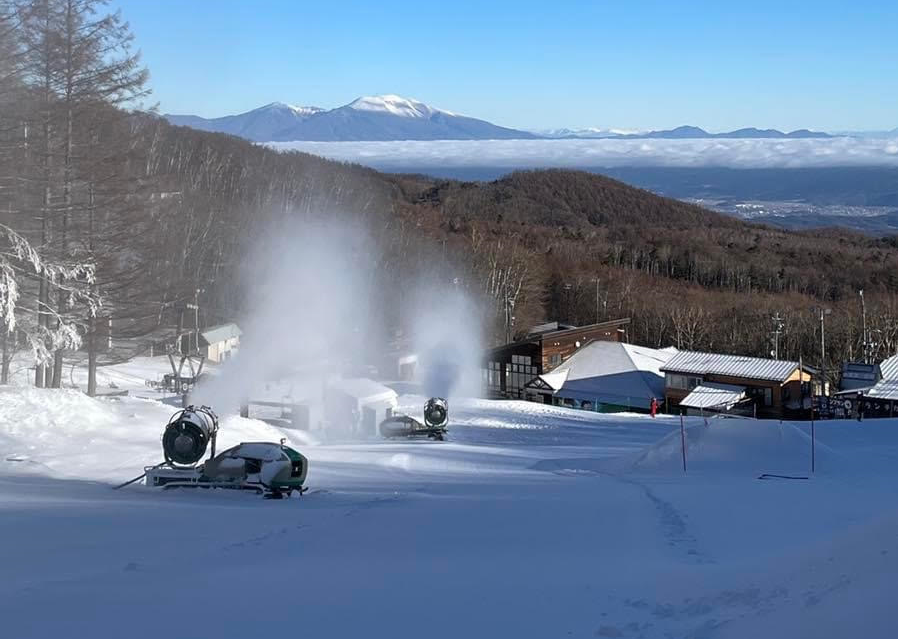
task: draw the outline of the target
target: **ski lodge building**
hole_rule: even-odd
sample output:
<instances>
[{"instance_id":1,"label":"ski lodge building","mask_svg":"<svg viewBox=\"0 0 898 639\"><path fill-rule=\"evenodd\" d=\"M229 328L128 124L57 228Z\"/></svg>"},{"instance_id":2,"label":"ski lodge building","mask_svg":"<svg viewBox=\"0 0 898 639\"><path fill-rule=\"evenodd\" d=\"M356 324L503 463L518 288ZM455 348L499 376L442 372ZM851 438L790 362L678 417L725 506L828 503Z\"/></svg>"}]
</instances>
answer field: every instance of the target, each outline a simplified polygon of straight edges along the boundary
<instances>
[{"instance_id":1,"label":"ski lodge building","mask_svg":"<svg viewBox=\"0 0 898 639\"><path fill-rule=\"evenodd\" d=\"M809 407L816 371L795 361L780 360L679 350L660 369L665 375L665 399L668 412L678 412L682 410L688 414L698 414L704 412L732 412L764 418L784 418Z\"/></svg>"},{"instance_id":2,"label":"ski lodge building","mask_svg":"<svg viewBox=\"0 0 898 639\"><path fill-rule=\"evenodd\" d=\"M211 362L220 363L225 361L236 354L242 332L235 323L227 323L207 328L199 332L199 351Z\"/></svg>"},{"instance_id":3,"label":"ski lodge building","mask_svg":"<svg viewBox=\"0 0 898 639\"><path fill-rule=\"evenodd\" d=\"M625 342L630 318L623 318L579 327L552 322L533 327L524 338L487 351L482 364L483 385L487 396L493 398L524 399L526 394L525 385L535 378L556 368L582 348L596 341Z\"/></svg>"}]
</instances>

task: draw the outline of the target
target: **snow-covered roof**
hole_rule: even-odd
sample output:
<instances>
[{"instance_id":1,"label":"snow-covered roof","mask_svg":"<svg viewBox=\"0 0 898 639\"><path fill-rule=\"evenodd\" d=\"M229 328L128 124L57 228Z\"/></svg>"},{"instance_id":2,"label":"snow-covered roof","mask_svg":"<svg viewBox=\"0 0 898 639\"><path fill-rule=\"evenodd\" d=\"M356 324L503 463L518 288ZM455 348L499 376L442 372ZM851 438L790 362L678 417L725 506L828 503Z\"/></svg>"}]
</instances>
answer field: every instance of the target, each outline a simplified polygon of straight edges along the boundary
<instances>
[{"instance_id":1,"label":"snow-covered roof","mask_svg":"<svg viewBox=\"0 0 898 639\"><path fill-rule=\"evenodd\" d=\"M213 344L226 341L232 338L238 337L243 334L239 327L234 323L227 323L207 328L200 333L201 337L205 340L207 344Z\"/></svg>"},{"instance_id":2,"label":"snow-covered roof","mask_svg":"<svg viewBox=\"0 0 898 639\"><path fill-rule=\"evenodd\" d=\"M664 379L660 369L673 353L613 341L595 341L582 348L551 372L539 376L538 380L553 390L556 396L618 404L648 407L652 397L661 398L664 393Z\"/></svg>"},{"instance_id":3,"label":"snow-covered roof","mask_svg":"<svg viewBox=\"0 0 898 639\"><path fill-rule=\"evenodd\" d=\"M561 370L557 370L538 376L541 381L552 389L557 391L562 388L569 375L570 371L569 369L565 369Z\"/></svg>"},{"instance_id":4,"label":"snow-covered roof","mask_svg":"<svg viewBox=\"0 0 898 639\"><path fill-rule=\"evenodd\" d=\"M711 374L731 377L757 379L782 382L789 378L799 366L799 362L784 360L774 360L761 358L690 351L679 351L660 369L665 372L705 375Z\"/></svg>"},{"instance_id":5,"label":"snow-covered roof","mask_svg":"<svg viewBox=\"0 0 898 639\"><path fill-rule=\"evenodd\" d=\"M878 399L883 399L894 400L898 399L898 355L886 359L880 363L879 367L882 377L880 381L864 392L865 396Z\"/></svg>"},{"instance_id":6,"label":"snow-covered roof","mask_svg":"<svg viewBox=\"0 0 898 639\"><path fill-rule=\"evenodd\" d=\"M680 405L691 408L729 408L746 398L745 387L732 385L706 382L693 389L691 393L681 400Z\"/></svg>"},{"instance_id":7,"label":"snow-covered roof","mask_svg":"<svg viewBox=\"0 0 898 639\"><path fill-rule=\"evenodd\" d=\"M898 380L898 354L882 361L879 365L881 376L883 380Z\"/></svg>"},{"instance_id":8,"label":"snow-covered roof","mask_svg":"<svg viewBox=\"0 0 898 639\"><path fill-rule=\"evenodd\" d=\"M362 401L375 401L383 399L398 399L397 393L388 387L368 378L345 378L332 381L327 385L331 388Z\"/></svg>"}]
</instances>

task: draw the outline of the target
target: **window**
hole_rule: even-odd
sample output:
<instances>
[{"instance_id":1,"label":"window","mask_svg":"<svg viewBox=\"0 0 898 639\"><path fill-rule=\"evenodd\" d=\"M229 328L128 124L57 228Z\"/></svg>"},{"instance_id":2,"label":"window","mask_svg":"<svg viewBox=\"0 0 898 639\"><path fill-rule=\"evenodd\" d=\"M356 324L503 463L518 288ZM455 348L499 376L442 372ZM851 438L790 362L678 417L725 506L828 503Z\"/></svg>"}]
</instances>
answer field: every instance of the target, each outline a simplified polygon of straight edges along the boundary
<instances>
[{"instance_id":1,"label":"window","mask_svg":"<svg viewBox=\"0 0 898 639\"><path fill-rule=\"evenodd\" d=\"M772 406L772 389L769 387L747 387L746 392L747 396L751 397L756 403L761 404L767 407Z\"/></svg>"},{"instance_id":2,"label":"window","mask_svg":"<svg viewBox=\"0 0 898 639\"><path fill-rule=\"evenodd\" d=\"M702 378L697 376L668 373L666 375L666 385L668 388L691 391L701 384Z\"/></svg>"},{"instance_id":3,"label":"window","mask_svg":"<svg viewBox=\"0 0 898 639\"><path fill-rule=\"evenodd\" d=\"M524 397L523 389L526 384L539 374L538 367L524 363L532 361L530 357L520 356L513 356L513 363L505 364L506 378L506 391L510 396L519 397Z\"/></svg>"},{"instance_id":4,"label":"window","mask_svg":"<svg viewBox=\"0 0 898 639\"><path fill-rule=\"evenodd\" d=\"M489 389L496 392L501 391L501 363L499 362L490 361L488 364L488 368L484 369L485 380Z\"/></svg>"},{"instance_id":5,"label":"window","mask_svg":"<svg viewBox=\"0 0 898 639\"><path fill-rule=\"evenodd\" d=\"M560 365L562 362L562 357L560 353L556 353L551 355L549 359L550 366L554 367Z\"/></svg>"}]
</instances>

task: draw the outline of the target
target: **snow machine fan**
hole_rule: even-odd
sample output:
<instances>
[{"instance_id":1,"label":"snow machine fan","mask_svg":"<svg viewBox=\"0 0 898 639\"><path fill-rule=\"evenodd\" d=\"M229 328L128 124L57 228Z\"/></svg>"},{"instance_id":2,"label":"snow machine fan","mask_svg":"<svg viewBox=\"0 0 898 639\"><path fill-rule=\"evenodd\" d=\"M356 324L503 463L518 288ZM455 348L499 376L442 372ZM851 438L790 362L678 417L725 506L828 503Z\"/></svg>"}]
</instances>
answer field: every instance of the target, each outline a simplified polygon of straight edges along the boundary
<instances>
[{"instance_id":1,"label":"snow machine fan","mask_svg":"<svg viewBox=\"0 0 898 639\"><path fill-rule=\"evenodd\" d=\"M424 410L425 423L428 428L441 428L445 430L448 420L448 403L446 399L437 397L433 397L428 399L425 405Z\"/></svg>"},{"instance_id":2,"label":"snow machine fan","mask_svg":"<svg viewBox=\"0 0 898 639\"><path fill-rule=\"evenodd\" d=\"M162 440L164 456L167 463L187 466L198 463L203 457L210 442L212 443L212 456L215 456L215 440L218 429L218 419L214 412L207 406L196 407L190 406L174 414L165 428Z\"/></svg>"}]
</instances>

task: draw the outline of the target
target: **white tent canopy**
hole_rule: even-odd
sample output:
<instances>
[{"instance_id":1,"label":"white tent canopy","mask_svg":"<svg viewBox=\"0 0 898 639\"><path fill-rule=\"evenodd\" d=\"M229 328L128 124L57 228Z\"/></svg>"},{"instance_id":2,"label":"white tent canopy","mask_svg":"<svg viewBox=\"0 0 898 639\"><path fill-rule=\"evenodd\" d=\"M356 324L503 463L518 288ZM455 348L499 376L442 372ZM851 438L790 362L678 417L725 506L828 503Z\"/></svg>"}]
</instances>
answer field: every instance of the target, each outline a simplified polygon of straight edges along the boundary
<instances>
[{"instance_id":1,"label":"white tent canopy","mask_svg":"<svg viewBox=\"0 0 898 639\"><path fill-rule=\"evenodd\" d=\"M673 355L674 351L653 349L618 342L596 341L582 348L554 370L538 377L526 385L528 389L559 398L601 404L648 409L653 397L660 401L664 394L664 376L660 369Z\"/></svg>"}]
</instances>

